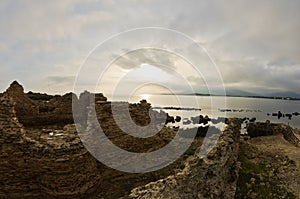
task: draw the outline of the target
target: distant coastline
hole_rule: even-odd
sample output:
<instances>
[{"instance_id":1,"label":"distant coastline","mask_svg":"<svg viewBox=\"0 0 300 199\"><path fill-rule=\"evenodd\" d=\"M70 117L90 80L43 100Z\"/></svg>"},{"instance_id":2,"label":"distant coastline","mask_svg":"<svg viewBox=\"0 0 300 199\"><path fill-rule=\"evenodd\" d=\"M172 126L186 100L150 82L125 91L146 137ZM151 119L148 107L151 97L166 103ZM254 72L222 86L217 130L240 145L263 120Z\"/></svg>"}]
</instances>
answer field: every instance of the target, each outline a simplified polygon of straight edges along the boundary
<instances>
[{"instance_id":1,"label":"distant coastline","mask_svg":"<svg viewBox=\"0 0 300 199\"><path fill-rule=\"evenodd\" d=\"M233 97L250 98L266 99L270 99L285 100L292 100L297 101L295 100L300 100L300 98L290 97L289 97L269 96L252 95L246 96L248 95L226 95L210 94L194 93L189 93L185 94L185 93L174 94L170 94L164 93L166 94L160 94L163 95L177 95L194 96L216 96L225 97L223 96L229 97Z\"/></svg>"}]
</instances>

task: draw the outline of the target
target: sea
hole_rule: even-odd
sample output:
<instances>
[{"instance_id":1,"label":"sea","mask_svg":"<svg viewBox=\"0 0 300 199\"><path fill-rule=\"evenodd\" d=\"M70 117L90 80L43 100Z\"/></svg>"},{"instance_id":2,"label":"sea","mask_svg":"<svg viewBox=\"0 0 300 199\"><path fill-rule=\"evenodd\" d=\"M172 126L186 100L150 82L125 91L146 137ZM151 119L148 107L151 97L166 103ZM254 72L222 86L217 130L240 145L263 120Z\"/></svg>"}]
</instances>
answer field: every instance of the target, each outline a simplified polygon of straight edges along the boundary
<instances>
[{"instance_id":1,"label":"sea","mask_svg":"<svg viewBox=\"0 0 300 199\"><path fill-rule=\"evenodd\" d=\"M283 123L291 126L291 127L300 129L300 116L294 115L296 112L300 113L300 100L273 99L259 98L236 97L214 96L205 96L183 95L156 95L145 94L141 95L132 96L127 99L120 97L114 97L111 101L128 101L132 103L137 103L143 99L147 100L148 103L151 103L152 107L161 109L173 116L179 116L185 119L201 115L216 119L219 117L224 117L231 118L229 117L248 118L255 118L257 122L265 122L267 119L273 123ZM280 111L283 115L288 114L292 114L292 118L286 117L288 116L282 117L274 116ZM163 109L165 107L169 107L188 108L188 110Z\"/></svg>"}]
</instances>

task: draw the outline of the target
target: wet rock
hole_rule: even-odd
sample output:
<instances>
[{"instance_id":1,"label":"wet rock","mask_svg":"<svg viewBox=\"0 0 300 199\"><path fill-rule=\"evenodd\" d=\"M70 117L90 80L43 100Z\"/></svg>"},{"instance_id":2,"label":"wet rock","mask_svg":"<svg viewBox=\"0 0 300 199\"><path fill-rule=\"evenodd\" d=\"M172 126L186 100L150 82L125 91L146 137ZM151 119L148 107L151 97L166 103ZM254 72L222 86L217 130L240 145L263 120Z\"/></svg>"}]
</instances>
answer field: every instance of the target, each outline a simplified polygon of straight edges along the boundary
<instances>
[{"instance_id":1,"label":"wet rock","mask_svg":"<svg viewBox=\"0 0 300 199\"><path fill-rule=\"evenodd\" d=\"M256 118L254 117L250 119L249 122L255 122Z\"/></svg>"},{"instance_id":2,"label":"wet rock","mask_svg":"<svg viewBox=\"0 0 300 199\"><path fill-rule=\"evenodd\" d=\"M188 118L184 118L183 121L183 125L188 125L192 123Z\"/></svg>"},{"instance_id":3,"label":"wet rock","mask_svg":"<svg viewBox=\"0 0 300 199\"><path fill-rule=\"evenodd\" d=\"M224 123L225 123L225 119L227 119L223 117L219 117L216 119L212 118L211 121L213 124Z\"/></svg>"},{"instance_id":4,"label":"wet rock","mask_svg":"<svg viewBox=\"0 0 300 199\"><path fill-rule=\"evenodd\" d=\"M176 122L180 122L181 121L181 117L180 116L176 116L175 120Z\"/></svg>"},{"instance_id":5,"label":"wet rock","mask_svg":"<svg viewBox=\"0 0 300 199\"><path fill-rule=\"evenodd\" d=\"M292 114L285 114L286 118L287 116L290 121L292 117Z\"/></svg>"},{"instance_id":6,"label":"wet rock","mask_svg":"<svg viewBox=\"0 0 300 199\"><path fill-rule=\"evenodd\" d=\"M194 125L195 124L201 124L205 125L208 124L209 120L210 122L211 120L206 114L205 118L203 115L201 115L197 117L191 117L191 119Z\"/></svg>"},{"instance_id":7,"label":"wet rock","mask_svg":"<svg viewBox=\"0 0 300 199\"><path fill-rule=\"evenodd\" d=\"M171 123L175 123L175 120L173 116L170 116L167 112L167 118L165 124Z\"/></svg>"},{"instance_id":8,"label":"wet rock","mask_svg":"<svg viewBox=\"0 0 300 199\"><path fill-rule=\"evenodd\" d=\"M278 111L278 115L277 113L278 117L278 119L279 119L284 116L281 112L282 111Z\"/></svg>"}]
</instances>

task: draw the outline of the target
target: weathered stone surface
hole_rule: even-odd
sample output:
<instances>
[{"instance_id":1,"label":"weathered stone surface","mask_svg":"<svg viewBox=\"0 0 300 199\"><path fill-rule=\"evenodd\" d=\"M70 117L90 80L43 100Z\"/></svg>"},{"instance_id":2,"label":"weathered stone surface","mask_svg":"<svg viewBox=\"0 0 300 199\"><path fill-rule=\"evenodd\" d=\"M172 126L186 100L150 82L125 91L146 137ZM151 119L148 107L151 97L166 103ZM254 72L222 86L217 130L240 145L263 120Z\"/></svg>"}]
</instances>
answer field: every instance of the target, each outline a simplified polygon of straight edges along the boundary
<instances>
[{"instance_id":1,"label":"weathered stone surface","mask_svg":"<svg viewBox=\"0 0 300 199\"><path fill-rule=\"evenodd\" d=\"M71 126L65 128L69 131L61 130L62 131L45 130L39 133L39 139L34 139L27 135L23 127L19 123L16 117L12 101L8 98L0 98L0 142L1 146L0 161L0 198L71 198L85 196L94 189L100 182L100 175L97 169L97 162L94 160L83 146L79 138L76 134L75 127L71 132Z\"/></svg>"},{"instance_id":2,"label":"weathered stone surface","mask_svg":"<svg viewBox=\"0 0 300 199\"><path fill-rule=\"evenodd\" d=\"M15 104L14 105L16 113L16 115L21 123L25 122L27 118L27 116L36 117L38 114L38 104L30 99L31 98L27 97L22 86L16 81L13 81L10 86L3 94L3 96L7 98L11 98Z\"/></svg>"},{"instance_id":3,"label":"weathered stone surface","mask_svg":"<svg viewBox=\"0 0 300 199\"><path fill-rule=\"evenodd\" d=\"M173 139L177 131L171 128L164 127L168 115L162 111L158 112L153 110L150 104L144 100L136 104L130 104L126 102L110 102L101 94L84 93L78 98L71 93L61 96L54 96L48 101L34 101L25 96L22 87L15 81L0 99L0 180L0 198L118 198L127 195L123 198L234 198L238 174L238 164L237 160L239 146L240 120L223 118L216 120L212 120L213 124L224 120L228 126L219 139L216 146L202 159L196 155L205 136L218 136L217 129L210 128L211 132L207 133L208 126L199 128L193 143L191 147L177 160L172 164L160 170L143 174L127 173L108 168L101 163L96 161L84 147L73 124L72 101L81 108L76 114L80 114L83 119L78 128L83 130L82 139L86 139L92 146L100 144L93 134L97 134L96 127L99 123L105 134L114 144L127 151L143 153L154 151L163 147ZM258 160L260 164L265 164L267 159L268 165L262 165L267 168L271 163L272 175L282 174L279 180L290 178L297 173L291 183L297 184L292 190L299 190L297 179L299 172L294 172L295 165L299 165L299 157L293 149L300 146L300 134L290 127L282 124L260 123L255 123L253 118L248 125L248 132L250 136L255 138L246 141L259 143L258 139L272 138L268 135L274 135L284 137L285 145L290 143L294 145L287 148L292 157L296 156L295 163L284 157L283 144L269 156L267 152L257 159L257 152L249 154L244 151L239 152L251 160ZM260 187L268 186L268 178L262 179L260 175L254 174L248 179L252 190L259 178ZM156 134L146 138L138 138L127 133L132 132L148 135L146 131L138 129L146 126ZM181 139L190 139L189 132L177 130ZM199 123L204 124L211 120L207 117L198 117L193 119ZM278 152L282 152L278 161L273 163L272 159ZM248 196L255 199L256 193L249 192ZM244 192L239 192L236 198L241 198ZM173 121L182 119L168 116ZM93 109L96 110L95 116L91 113ZM96 120L87 120L94 116ZM19 120L23 122L25 128L20 124ZM94 96L96 101L90 103ZM280 173L276 170L278 164ZM287 170L290 175L284 175ZM112 112L112 105L116 112ZM263 141L261 148L265 146ZM271 141L269 145L276 142ZM242 175L240 180L244 179Z\"/></svg>"},{"instance_id":4,"label":"weathered stone surface","mask_svg":"<svg viewBox=\"0 0 300 199\"><path fill-rule=\"evenodd\" d=\"M127 198L233 198L235 193L236 183L238 176L237 154L239 145L240 123L238 120L231 120L227 128L220 137L216 145L205 158L201 159L197 156L191 157L186 163L185 167L182 171L168 177L160 180L132 190L131 194Z\"/></svg>"},{"instance_id":5,"label":"weathered stone surface","mask_svg":"<svg viewBox=\"0 0 300 199\"><path fill-rule=\"evenodd\" d=\"M299 163L300 159L299 155L300 149L294 146L285 140L281 134L277 134L277 135L258 137L253 138L247 141L240 141L239 157L238 159L240 163L239 178L237 185L237 190L235 195L235 199L246 199L269 198L282 198L295 199L300 197L300 183L299 179L300 175Z\"/></svg>"},{"instance_id":6,"label":"weathered stone surface","mask_svg":"<svg viewBox=\"0 0 300 199\"><path fill-rule=\"evenodd\" d=\"M250 137L268 136L272 135L283 134L284 138L292 144L298 147L300 147L300 142L299 138L295 135L295 130L289 126L284 124L274 124L267 121L268 122L263 122L249 123L247 128L247 132Z\"/></svg>"},{"instance_id":7,"label":"weathered stone surface","mask_svg":"<svg viewBox=\"0 0 300 199\"><path fill-rule=\"evenodd\" d=\"M135 180L127 186L132 188L134 184L138 185L142 182L148 182L152 179L156 179L172 172L169 168L161 171L156 174L144 175L148 177L138 177L134 174L130 174L122 173L122 178L118 176L120 172L108 168L96 161L84 147L78 135L74 124L69 124L62 127L56 128L55 121L60 114L70 113L71 105L73 94L67 94L61 97L57 96L53 98L48 102L43 102L49 107L46 108L38 102L39 113L33 117L30 125L25 128L19 122L14 107L22 104L14 93L11 98L7 96L1 98L0 109L0 130L1 134L0 139L1 146L0 167L0 198L88 198L90 193L93 194L98 192L103 188L101 184L103 180L109 180L111 175L111 177L116 176L116 185L124 184L122 179L131 179ZM156 135L148 140L148 139L137 140L123 132L122 130L127 130L127 118L122 111L118 111L119 118L122 125L126 129L120 129L115 122L112 114L110 102L106 102L106 98L102 95L96 93L96 108L99 121L110 139L119 146L132 151L149 151L154 150L163 146L171 140L176 132L168 128L164 128ZM117 110L121 109L125 106L129 106L130 116L136 125L143 126L148 125L153 114L162 116L162 114L150 109L152 107L145 101L137 104L121 103L116 103ZM42 119L53 114L53 123L48 123ZM83 108L83 117L85 117L84 113L89 113L89 106ZM93 124L87 122L86 127L93 129ZM153 130L157 130L157 122L152 125ZM88 99L88 92L81 96ZM23 89L19 89L19 94L23 94ZM32 125L39 122L41 126ZM77 103L85 103L79 99ZM121 190L116 196L122 194ZM88 141L94 141L93 137ZM44 112L39 111L43 108Z\"/></svg>"}]
</instances>

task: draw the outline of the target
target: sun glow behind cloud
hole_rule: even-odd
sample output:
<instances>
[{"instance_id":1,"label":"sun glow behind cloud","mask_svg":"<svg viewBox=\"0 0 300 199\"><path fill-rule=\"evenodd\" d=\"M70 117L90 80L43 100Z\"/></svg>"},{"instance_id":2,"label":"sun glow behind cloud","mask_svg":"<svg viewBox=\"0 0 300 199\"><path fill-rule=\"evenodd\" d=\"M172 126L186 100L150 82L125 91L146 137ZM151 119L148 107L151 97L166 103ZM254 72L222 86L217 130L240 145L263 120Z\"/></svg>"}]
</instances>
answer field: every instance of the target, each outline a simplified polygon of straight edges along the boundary
<instances>
[{"instance_id":1,"label":"sun glow behind cloud","mask_svg":"<svg viewBox=\"0 0 300 199\"><path fill-rule=\"evenodd\" d=\"M1 29L0 46L0 59L1 67L0 90L4 90L13 80L17 79L29 89L35 91L55 93L63 93L71 91L74 79L79 68L91 49L109 37L122 31L138 27L155 26L174 29L187 35L206 47L218 65L227 88L265 92L275 89L279 91L292 91L300 93L299 86L300 49L299 45L300 41L299 10L300 2L296 0L286 1L277 0L269 1L235 1L231 4L221 1L206 1L202 0L182 1L171 0L161 1L147 1L91 0L87 1L73 0L60 1L56 0L44 2L36 1L18 1L2 0L0 4L0 25ZM123 74L128 68L119 68L109 82ZM201 81L191 72L186 72L198 87ZM175 71L180 74L186 67L176 62ZM162 56L159 60L166 65L175 61L166 59ZM101 86L100 90L108 90L109 84ZM209 76L208 71L202 71L205 75ZM137 56L143 58L143 53ZM180 90L185 90L178 85Z\"/></svg>"}]
</instances>

